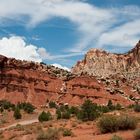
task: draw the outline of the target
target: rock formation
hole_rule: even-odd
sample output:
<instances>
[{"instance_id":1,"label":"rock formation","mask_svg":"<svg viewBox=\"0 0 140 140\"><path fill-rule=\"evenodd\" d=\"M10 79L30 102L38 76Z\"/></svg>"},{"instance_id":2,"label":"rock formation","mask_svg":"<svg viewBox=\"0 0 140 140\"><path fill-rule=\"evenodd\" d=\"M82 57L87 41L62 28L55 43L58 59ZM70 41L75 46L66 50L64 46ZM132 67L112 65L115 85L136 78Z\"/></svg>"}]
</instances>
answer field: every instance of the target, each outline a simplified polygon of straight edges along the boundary
<instances>
[{"instance_id":1,"label":"rock formation","mask_svg":"<svg viewBox=\"0 0 140 140\"><path fill-rule=\"evenodd\" d=\"M84 60L80 61L72 68L72 72L78 74L83 73L87 73L90 75L92 75L102 77L108 77L115 74L119 73L122 74L133 73L137 73L138 76L140 76L140 41L139 41L134 49L133 49L127 53L123 54L117 54L109 53L105 51L97 49L90 49L85 56Z\"/></svg>"},{"instance_id":2,"label":"rock formation","mask_svg":"<svg viewBox=\"0 0 140 140\"><path fill-rule=\"evenodd\" d=\"M74 105L78 105L84 102L85 99L89 99L96 103L102 104L106 104L110 98L114 103L119 103L125 105L131 104L135 102L140 100L140 76L138 75L140 71L140 41L133 50L125 54L113 54L103 51L95 49L91 49L86 55L84 60L78 63L73 69L74 74L70 72L41 63L30 62L18 60L0 55L0 100L6 99L14 103L23 102L30 102L36 106L45 105L47 100L53 100L59 103L68 103Z\"/></svg>"}]
</instances>

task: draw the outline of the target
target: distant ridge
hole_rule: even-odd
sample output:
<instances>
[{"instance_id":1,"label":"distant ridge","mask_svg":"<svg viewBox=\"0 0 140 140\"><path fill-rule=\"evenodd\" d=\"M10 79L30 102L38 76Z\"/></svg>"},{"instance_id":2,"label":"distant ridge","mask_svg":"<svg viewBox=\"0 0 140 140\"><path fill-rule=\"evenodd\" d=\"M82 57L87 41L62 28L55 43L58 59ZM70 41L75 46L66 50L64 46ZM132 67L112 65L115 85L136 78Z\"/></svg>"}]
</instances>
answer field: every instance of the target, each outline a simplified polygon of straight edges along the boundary
<instances>
[{"instance_id":1,"label":"distant ridge","mask_svg":"<svg viewBox=\"0 0 140 140\"><path fill-rule=\"evenodd\" d=\"M90 75L97 76L102 77L100 76L106 77L119 73L123 74L128 73L135 73L140 72L140 40L135 47L131 50L128 52L123 54L119 54L109 53L103 50L95 49L90 49L85 56L85 57L82 61L78 61L76 65L72 68L72 72L76 74L85 73L89 74Z\"/></svg>"}]
</instances>

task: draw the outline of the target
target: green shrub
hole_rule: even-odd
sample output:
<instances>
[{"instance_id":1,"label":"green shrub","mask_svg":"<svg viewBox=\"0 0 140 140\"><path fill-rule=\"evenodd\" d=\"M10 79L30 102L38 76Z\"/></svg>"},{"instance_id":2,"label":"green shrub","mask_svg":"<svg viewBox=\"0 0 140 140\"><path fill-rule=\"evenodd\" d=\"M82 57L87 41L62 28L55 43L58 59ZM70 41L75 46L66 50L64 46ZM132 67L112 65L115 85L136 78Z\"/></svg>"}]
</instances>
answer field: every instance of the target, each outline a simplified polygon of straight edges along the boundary
<instances>
[{"instance_id":1,"label":"green shrub","mask_svg":"<svg viewBox=\"0 0 140 140\"><path fill-rule=\"evenodd\" d=\"M111 110L107 107L109 106L101 106L100 109L101 112L106 113L110 111Z\"/></svg>"},{"instance_id":2,"label":"green shrub","mask_svg":"<svg viewBox=\"0 0 140 140\"><path fill-rule=\"evenodd\" d=\"M120 116L118 119L119 126L119 130L125 130L132 129L132 130L136 128L137 124L137 122L135 118L130 116Z\"/></svg>"},{"instance_id":3,"label":"green shrub","mask_svg":"<svg viewBox=\"0 0 140 140\"><path fill-rule=\"evenodd\" d=\"M6 100L0 100L0 107L4 109L8 109L13 108L11 107L15 105L10 102Z\"/></svg>"},{"instance_id":4,"label":"green shrub","mask_svg":"<svg viewBox=\"0 0 140 140\"><path fill-rule=\"evenodd\" d=\"M112 102L112 100L109 100L107 105L109 109L110 111L111 109L111 111L115 109L115 107Z\"/></svg>"},{"instance_id":5,"label":"green shrub","mask_svg":"<svg viewBox=\"0 0 140 140\"><path fill-rule=\"evenodd\" d=\"M57 109L56 111L57 119L61 119L62 118L62 114L60 110L61 109Z\"/></svg>"},{"instance_id":6,"label":"green shrub","mask_svg":"<svg viewBox=\"0 0 140 140\"><path fill-rule=\"evenodd\" d=\"M98 123L98 126L101 132L103 133L114 132L118 130L119 128L119 126L118 121L116 117L112 115L109 115L105 116L101 117L101 118Z\"/></svg>"},{"instance_id":7,"label":"green shrub","mask_svg":"<svg viewBox=\"0 0 140 140\"><path fill-rule=\"evenodd\" d=\"M14 118L17 119L21 119L22 115L21 116L20 110L17 106L14 111Z\"/></svg>"},{"instance_id":8,"label":"green shrub","mask_svg":"<svg viewBox=\"0 0 140 140\"><path fill-rule=\"evenodd\" d=\"M115 107L116 110L121 110L122 108L122 107L118 102L117 105Z\"/></svg>"},{"instance_id":9,"label":"green shrub","mask_svg":"<svg viewBox=\"0 0 140 140\"><path fill-rule=\"evenodd\" d=\"M29 113L29 114L33 112L35 109L35 108L32 104L28 103L27 102L24 108L23 108L25 112Z\"/></svg>"},{"instance_id":10,"label":"green shrub","mask_svg":"<svg viewBox=\"0 0 140 140\"><path fill-rule=\"evenodd\" d=\"M35 108L31 103L27 103L23 102L24 103L19 103L17 104L18 108L22 109L26 112L30 114L31 113L35 110Z\"/></svg>"},{"instance_id":11,"label":"green shrub","mask_svg":"<svg viewBox=\"0 0 140 140\"><path fill-rule=\"evenodd\" d=\"M135 104L134 107L134 111L136 112L140 112L140 104Z\"/></svg>"},{"instance_id":12,"label":"green shrub","mask_svg":"<svg viewBox=\"0 0 140 140\"><path fill-rule=\"evenodd\" d=\"M128 108L134 108L135 105L133 104L131 104L126 107Z\"/></svg>"},{"instance_id":13,"label":"green shrub","mask_svg":"<svg viewBox=\"0 0 140 140\"><path fill-rule=\"evenodd\" d=\"M70 129L64 129L63 134L64 137L68 136L72 136L73 133L72 132Z\"/></svg>"},{"instance_id":14,"label":"green shrub","mask_svg":"<svg viewBox=\"0 0 140 140\"><path fill-rule=\"evenodd\" d=\"M112 135L114 136L109 140L123 140L122 137L116 135Z\"/></svg>"},{"instance_id":15,"label":"green shrub","mask_svg":"<svg viewBox=\"0 0 140 140\"><path fill-rule=\"evenodd\" d=\"M52 108L56 108L56 103L52 101L49 102L49 107Z\"/></svg>"},{"instance_id":16,"label":"green shrub","mask_svg":"<svg viewBox=\"0 0 140 140\"><path fill-rule=\"evenodd\" d=\"M66 112L62 112L62 119L70 119L70 117L71 115L69 111L64 111Z\"/></svg>"},{"instance_id":17,"label":"green shrub","mask_svg":"<svg viewBox=\"0 0 140 140\"><path fill-rule=\"evenodd\" d=\"M24 126L19 124L18 124L13 128L17 131L24 131Z\"/></svg>"},{"instance_id":18,"label":"green shrub","mask_svg":"<svg viewBox=\"0 0 140 140\"><path fill-rule=\"evenodd\" d=\"M134 136L136 140L140 140L140 128L137 128L134 132Z\"/></svg>"},{"instance_id":19,"label":"green shrub","mask_svg":"<svg viewBox=\"0 0 140 140\"><path fill-rule=\"evenodd\" d=\"M47 121L51 120L52 118L52 116L50 112L48 111L47 113L43 111L39 116L38 119L40 122Z\"/></svg>"},{"instance_id":20,"label":"green shrub","mask_svg":"<svg viewBox=\"0 0 140 140\"><path fill-rule=\"evenodd\" d=\"M70 109L68 105L61 105L59 108L61 112L70 111Z\"/></svg>"},{"instance_id":21,"label":"green shrub","mask_svg":"<svg viewBox=\"0 0 140 140\"><path fill-rule=\"evenodd\" d=\"M59 109L60 109L61 112L64 112L66 110L64 105L61 105Z\"/></svg>"},{"instance_id":22,"label":"green shrub","mask_svg":"<svg viewBox=\"0 0 140 140\"><path fill-rule=\"evenodd\" d=\"M108 116L104 116L99 120L98 125L99 128L102 133L114 132L118 130L126 130L130 129L132 130L136 128L137 124L137 122L135 118L134 117L126 116L121 116L119 117L111 115L106 115Z\"/></svg>"},{"instance_id":23,"label":"green shrub","mask_svg":"<svg viewBox=\"0 0 140 140\"><path fill-rule=\"evenodd\" d=\"M70 109L71 114L73 114L77 115L77 114L79 111L80 110L76 107L72 106Z\"/></svg>"},{"instance_id":24,"label":"green shrub","mask_svg":"<svg viewBox=\"0 0 140 140\"><path fill-rule=\"evenodd\" d=\"M37 137L37 140L60 140L60 138L59 131L55 128L56 129L50 128L46 131L48 132L42 131L40 132Z\"/></svg>"},{"instance_id":25,"label":"green shrub","mask_svg":"<svg viewBox=\"0 0 140 140\"><path fill-rule=\"evenodd\" d=\"M83 104L80 111L79 112L77 116L79 120L80 119L84 121L92 121L98 117L100 115L97 104L93 104L90 100L86 100Z\"/></svg>"},{"instance_id":26,"label":"green shrub","mask_svg":"<svg viewBox=\"0 0 140 140\"><path fill-rule=\"evenodd\" d=\"M58 109L57 107L56 113L57 119L62 119L60 118L65 119L69 119L71 116L71 108L68 107L70 106L61 105Z\"/></svg>"}]
</instances>

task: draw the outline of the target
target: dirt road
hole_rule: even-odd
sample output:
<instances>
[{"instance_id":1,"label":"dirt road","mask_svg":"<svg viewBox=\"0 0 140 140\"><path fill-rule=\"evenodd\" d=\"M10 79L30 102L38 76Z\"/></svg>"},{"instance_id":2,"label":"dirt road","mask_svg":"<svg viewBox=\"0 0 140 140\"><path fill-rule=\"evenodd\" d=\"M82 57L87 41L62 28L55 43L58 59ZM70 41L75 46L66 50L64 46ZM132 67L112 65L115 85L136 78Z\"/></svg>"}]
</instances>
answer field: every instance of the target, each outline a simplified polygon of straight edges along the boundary
<instances>
[{"instance_id":1,"label":"dirt road","mask_svg":"<svg viewBox=\"0 0 140 140\"><path fill-rule=\"evenodd\" d=\"M17 124L24 125L32 124L33 123L38 122L38 119L29 119L31 120L26 120L17 122L5 127L1 128L0 127L0 131L3 130L5 130L12 127L16 126Z\"/></svg>"}]
</instances>

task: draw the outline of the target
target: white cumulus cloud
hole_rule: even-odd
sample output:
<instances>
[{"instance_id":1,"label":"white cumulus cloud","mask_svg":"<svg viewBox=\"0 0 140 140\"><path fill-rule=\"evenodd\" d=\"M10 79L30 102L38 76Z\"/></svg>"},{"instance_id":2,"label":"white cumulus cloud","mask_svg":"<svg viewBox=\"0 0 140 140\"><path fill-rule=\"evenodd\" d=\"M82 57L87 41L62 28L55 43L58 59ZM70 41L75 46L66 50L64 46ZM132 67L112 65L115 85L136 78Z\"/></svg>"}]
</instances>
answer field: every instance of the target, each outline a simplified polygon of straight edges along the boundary
<instances>
[{"instance_id":1,"label":"white cumulus cloud","mask_svg":"<svg viewBox=\"0 0 140 140\"><path fill-rule=\"evenodd\" d=\"M5 56L14 58L22 60L26 60L31 61L41 62L42 60L40 55L39 55L37 46L36 46L29 44L30 45L26 44L26 43L22 37L17 36L13 36L8 38L6 37L4 37L0 39L0 54L1 54Z\"/></svg>"},{"instance_id":2,"label":"white cumulus cloud","mask_svg":"<svg viewBox=\"0 0 140 140\"><path fill-rule=\"evenodd\" d=\"M71 70L69 68L56 63L50 65L60 68L61 69L63 69L69 71Z\"/></svg>"},{"instance_id":3,"label":"white cumulus cloud","mask_svg":"<svg viewBox=\"0 0 140 140\"><path fill-rule=\"evenodd\" d=\"M136 43L137 43L140 38L140 20L135 20L131 22L129 22L127 23L118 27L114 28L111 30L102 34L99 38L98 42L97 47L104 47L105 45L107 46L111 45L112 46L116 46L117 48L114 47L113 51L114 49L115 51L120 49L120 48L124 47L129 49L131 45L132 48Z\"/></svg>"},{"instance_id":4,"label":"white cumulus cloud","mask_svg":"<svg viewBox=\"0 0 140 140\"><path fill-rule=\"evenodd\" d=\"M73 56L80 53L84 51L88 48L94 47L98 47L98 46L102 47L105 45L112 46L116 47L118 43L118 48L125 47L132 47L132 44L136 43L138 38L140 38L140 34L138 33L140 28L139 20L140 18L140 6L131 5L129 6L111 8L111 7L104 8L98 7L92 4L90 4L85 0L0 0L0 24L4 24L9 21L16 21L25 25L26 27L31 28L36 27L39 23L50 20L50 19L58 17L69 20L72 23L76 25L76 29L78 33L77 42L71 48L67 48L66 51L71 54L65 55L58 55L57 57L66 57ZM51 55L46 51L41 48L37 53L42 54L43 58L52 59L57 58ZM132 32L133 29L133 34Z\"/></svg>"}]
</instances>

